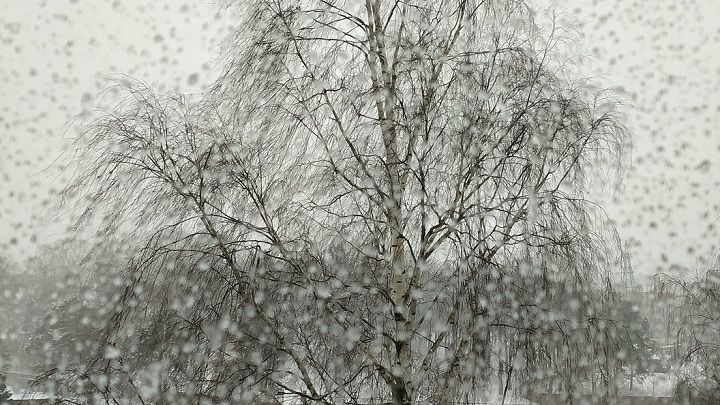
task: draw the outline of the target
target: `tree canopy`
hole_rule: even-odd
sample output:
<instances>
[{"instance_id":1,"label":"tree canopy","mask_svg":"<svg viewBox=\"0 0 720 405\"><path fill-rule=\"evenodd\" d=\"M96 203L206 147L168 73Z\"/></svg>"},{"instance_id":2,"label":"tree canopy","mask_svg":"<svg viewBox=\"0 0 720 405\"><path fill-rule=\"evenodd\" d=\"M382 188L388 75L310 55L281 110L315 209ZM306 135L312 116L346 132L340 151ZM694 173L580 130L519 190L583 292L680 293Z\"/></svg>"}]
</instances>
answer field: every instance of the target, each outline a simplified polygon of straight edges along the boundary
<instances>
[{"instance_id":1,"label":"tree canopy","mask_svg":"<svg viewBox=\"0 0 720 405\"><path fill-rule=\"evenodd\" d=\"M571 390L572 381L600 372L608 383L617 369L611 323L604 320L615 297L609 275L618 250L601 209L585 197L594 173L611 173L623 161L628 139L610 92L595 90L587 81L570 79L574 74L558 56L571 38L560 26L542 30L529 6L520 0L370 1L277 0L241 4L243 19L225 49L226 71L201 100L157 93L138 82L117 83L125 97L118 107L88 125L78 143L78 162L84 170L65 194L86 207L80 225L100 225L102 243L122 242L118 289L108 296L114 307L99 339L102 350L76 374L106 398L122 396L151 400L187 401L191 398L259 400L283 395L321 403L376 400L407 404L422 400L447 404L460 397L474 398L499 378L505 388L512 380ZM139 382L162 374L149 385Z\"/></svg>"}]
</instances>

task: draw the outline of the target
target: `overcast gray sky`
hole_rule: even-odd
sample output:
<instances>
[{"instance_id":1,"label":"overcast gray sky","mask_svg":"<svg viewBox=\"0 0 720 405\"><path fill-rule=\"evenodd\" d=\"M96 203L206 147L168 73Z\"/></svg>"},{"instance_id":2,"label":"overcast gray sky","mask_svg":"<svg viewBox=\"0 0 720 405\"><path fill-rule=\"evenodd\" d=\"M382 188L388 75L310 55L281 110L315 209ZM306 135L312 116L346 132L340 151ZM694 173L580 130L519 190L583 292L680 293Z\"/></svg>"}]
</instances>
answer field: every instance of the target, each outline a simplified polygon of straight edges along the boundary
<instances>
[{"instance_id":1,"label":"overcast gray sky","mask_svg":"<svg viewBox=\"0 0 720 405\"><path fill-rule=\"evenodd\" d=\"M200 92L203 85L211 81L213 73L210 69L218 49L218 43L227 33L230 22L214 2L182 2L170 0L135 0L113 1L79 0L0 0L0 138L0 255L4 247L12 257L21 258L32 252L36 243L45 243L63 236L65 228L53 224L57 191L68 181L55 170L48 170L57 160L69 155L67 149L77 127L77 116L93 106L100 92L107 87L109 78L119 74L126 74L146 82L156 88Z\"/></svg>"},{"instance_id":2,"label":"overcast gray sky","mask_svg":"<svg viewBox=\"0 0 720 405\"><path fill-rule=\"evenodd\" d=\"M605 205L618 223L622 236L635 244L632 250L636 270L646 274L659 270L667 271L672 265L684 267L694 266L699 259L711 257L719 247L717 227L720 214L720 188L718 172L720 165L720 60L720 2L713 0L675 0L615 1L567 0L560 6L584 22L584 41L591 59L590 67L598 82L604 85L621 87L632 96L634 107L628 110L628 124L635 138L632 169L625 180L624 189Z\"/></svg>"},{"instance_id":3,"label":"overcast gray sky","mask_svg":"<svg viewBox=\"0 0 720 405\"><path fill-rule=\"evenodd\" d=\"M218 73L212 69L219 45L233 20L212 1L184 3L170 0L134 0L112 1L82 0L0 0L0 165L0 252L20 260L33 252L35 246L64 236L63 226L53 225L55 193L68 180L47 168L63 155L65 139L73 137L73 117L92 106L110 76L123 72L159 88L198 92ZM628 124L636 138L633 162L622 191L612 196L603 196L605 206L618 225L622 236L631 241L635 271L646 275L673 266L692 267L699 258L709 257L718 247L717 225L720 214L720 187L716 173L720 165L720 22L720 2L713 0L650 0L640 1L560 0L557 8L584 23L582 37L590 61L586 69L601 86L623 88L634 107L628 109Z\"/></svg>"}]
</instances>

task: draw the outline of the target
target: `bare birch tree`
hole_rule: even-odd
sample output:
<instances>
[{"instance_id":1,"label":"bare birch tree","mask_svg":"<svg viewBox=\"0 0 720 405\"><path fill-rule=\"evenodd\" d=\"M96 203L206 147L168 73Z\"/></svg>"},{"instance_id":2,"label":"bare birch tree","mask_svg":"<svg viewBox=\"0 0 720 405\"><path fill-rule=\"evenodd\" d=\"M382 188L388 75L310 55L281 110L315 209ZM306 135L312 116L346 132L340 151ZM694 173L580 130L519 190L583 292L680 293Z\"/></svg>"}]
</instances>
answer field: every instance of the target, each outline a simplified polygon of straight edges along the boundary
<instances>
[{"instance_id":1,"label":"bare birch tree","mask_svg":"<svg viewBox=\"0 0 720 405\"><path fill-rule=\"evenodd\" d=\"M515 374L528 380L569 366L582 368L603 361L604 303L611 299L609 250L602 226L603 212L584 196L589 173L613 174L612 164L620 162L627 139L610 97L581 81L566 79L574 73L557 55L568 35L557 26L545 32L535 24L532 11L523 1L295 1L273 0L240 6L244 17L226 49L227 71L201 102L157 95L139 85L130 85L116 113L106 115L88 127L78 157L85 170L68 192L87 201L86 218L99 213L105 234L128 242L129 258L118 317L103 340L119 350L96 363L127 374L124 385L135 386L137 377L121 361L140 344L130 321L138 309L187 320L197 352L208 350L198 364L186 359L175 365L176 372L193 363L202 369L174 391L176 396L199 390L214 396L242 395L249 402L261 394L278 394L319 403L359 402L370 398L407 405L423 398L437 404L478 397L479 387ZM214 339L205 332L210 324L221 333ZM180 327L159 319L172 335ZM243 375L227 375L229 362ZM176 347L189 338L177 335Z\"/></svg>"}]
</instances>

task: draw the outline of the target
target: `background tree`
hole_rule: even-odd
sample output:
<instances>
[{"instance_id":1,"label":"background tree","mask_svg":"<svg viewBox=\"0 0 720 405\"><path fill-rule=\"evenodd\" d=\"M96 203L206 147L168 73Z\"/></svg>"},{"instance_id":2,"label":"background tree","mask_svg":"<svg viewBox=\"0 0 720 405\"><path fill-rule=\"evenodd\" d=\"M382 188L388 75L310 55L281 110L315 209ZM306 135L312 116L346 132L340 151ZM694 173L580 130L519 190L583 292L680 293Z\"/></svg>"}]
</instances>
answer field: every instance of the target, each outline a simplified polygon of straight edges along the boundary
<instances>
[{"instance_id":1,"label":"background tree","mask_svg":"<svg viewBox=\"0 0 720 405\"><path fill-rule=\"evenodd\" d=\"M22 273L20 265L0 256L0 324L4 326L0 332L0 370L22 368L25 359L22 358L23 353L21 349L28 335L35 306L33 304L34 285L36 285L34 278Z\"/></svg>"},{"instance_id":2,"label":"background tree","mask_svg":"<svg viewBox=\"0 0 720 405\"><path fill-rule=\"evenodd\" d=\"M3 281L0 293L0 322L4 325L0 335L0 370L33 376L41 375L50 371L55 372L55 384L65 383L57 372L76 365L97 350L94 343L101 328L98 323L104 319L104 304L108 301L100 296L106 293L100 286L112 287L111 279L104 271L109 260L91 262L82 260L89 248L81 239L74 238L59 241L50 245L39 246L37 254L20 263L0 265L0 276ZM53 385L34 387L44 392L53 392ZM117 278L117 274L113 273L111 278Z\"/></svg>"},{"instance_id":3,"label":"background tree","mask_svg":"<svg viewBox=\"0 0 720 405\"><path fill-rule=\"evenodd\" d=\"M0 404L4 404L12 397L12 393L6 385L5 382L6 378L4 374L0 374Z\"/></svg>"},{"instance_id":4,"label":"background tree","mask_svg":"<svg viewBox=\"0 0 720 405\"><path fill-rule=\"evenodd\" d=\"M680 357L680 367L678 371L678 381L675 389L678 396L693 403L704 404L716 403L720 398L720 351L718 351L717 343L720 320L717 315L720 308L720 278L717 270L711 269L701 273L690 279L681 279L665 276L660 284L660 292L666 296L680 297L679 304L672 312L668 327L676 332L676 340Z\"/></svg>"},{"instance_id":5,"label":"background tree","mask_svg":"<svg viewBox=\"0 0 720 405\"><path fill-rule=\"evenodd\" d=\"M620 159L627 139L607 93L595 93L585 82L568 80L565 61L553 58L565 44L563 29L541 30L525 2L461 1L334 2L277 0L244 5L242 27L229 41L227 71L201 102L156 94L139 84L124 85L126 97L116 110L91 123L80 142L78 161L85 170L66 194L87 204L82 221L102 217L102 238L127 244L127 259L123 267L122 290L113 298L119 309L109 317L101 339L104 348L80 378L94 383L104 395L159 395L174 401L205 396L251 400L280 393L327 404L374 397L406 405L422 398L438 404L476 396L495 379L487 374L496 367L509 380L518 367L525 379L608 361L606 335L607 304L613 300L609 277L613 251L604 236L602 211L585 198L586 170L602 170L595 162ZM165 366L175 390L144 393L136 388L143 370L182 352L181 361ZM567 370L560 375L565 390L574 385Z\"/></svg>"},{"instance_id":6,"label":"background tree","mask_svg":"<svg viewBox=\"0 0 720 405\"><path fill-rule=\"evenodd\" d=\"M623 365L628 368L627 373L629 376L629 389L632 391L635 379L641 379L652 372L651 365L652 359L655 354L655 346L648 319L641 316L638 306L627 300L619 301L614 318L619 324L621 347L624 358Z\"/></svg>"}]
</instances>

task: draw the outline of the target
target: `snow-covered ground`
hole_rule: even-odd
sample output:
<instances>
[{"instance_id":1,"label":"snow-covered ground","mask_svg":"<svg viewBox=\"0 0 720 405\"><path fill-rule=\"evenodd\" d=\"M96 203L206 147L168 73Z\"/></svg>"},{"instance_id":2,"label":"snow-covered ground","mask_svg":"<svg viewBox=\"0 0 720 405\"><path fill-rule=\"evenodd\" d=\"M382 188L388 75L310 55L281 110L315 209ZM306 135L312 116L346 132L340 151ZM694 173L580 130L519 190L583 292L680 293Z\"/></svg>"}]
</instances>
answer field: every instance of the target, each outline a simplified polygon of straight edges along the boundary
<instances>
[{"instance_id":1,"label":"snow-covered ground","mask_svg":"<svg viewBox=\"0 0 720 405\"><path fill-rule=\"evenodd\" d=\"M47 393L34 391L27 389L23 389L15 387L9 386L10 391L12 392L12 396L9 400L45 400L49 399L54 398L51 394Z\"/></svg>"}]
</instances>

